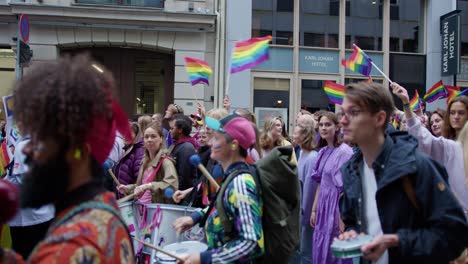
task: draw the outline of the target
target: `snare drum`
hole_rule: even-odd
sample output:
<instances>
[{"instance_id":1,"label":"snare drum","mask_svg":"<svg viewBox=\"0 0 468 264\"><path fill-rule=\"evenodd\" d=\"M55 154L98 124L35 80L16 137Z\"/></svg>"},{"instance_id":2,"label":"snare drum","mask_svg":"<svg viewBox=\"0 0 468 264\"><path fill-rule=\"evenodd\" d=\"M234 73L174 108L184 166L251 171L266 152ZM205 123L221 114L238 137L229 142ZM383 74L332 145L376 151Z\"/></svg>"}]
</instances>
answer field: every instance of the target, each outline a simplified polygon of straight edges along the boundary
<instances>
[{"instance_id":1,"label":"snare drum","mask_svg":"<svg viewBox=\"0 0 468 264\"><path fill-rule=\"evenodd\" d=\"M180 243L175 243L167 245L163 249L163 250L174 254L181 257L196 253L200 253L207 250L209 248L206 244L196 241L185 241ZM169 263L177 263L176 259L165 254L157 251L156 258L156 263L164 264Z\"/></svg>"},{"instance_id":2,"label":"snare drum","mask_svg":"<svg viewBox=\"0 0 468 264\"><path fill-rule=\"evenodd\" d=\"M196 209L196 208L167 204L148 204L144 206L140 204L136 204L137 211L142 212L142 207L146 207L147 212L146 215L146 224L155 226L151 233L151 242L154 246L161 247L174 243L184 241L204 241L205 237L204 230L197 225L194 226L183 233L178 237L175 230L173 229L172 224L176 219L185 216L190 216ZM144 247L143 252L150 255L152 251L150 248Z\"/></svg>"}]
</instances>

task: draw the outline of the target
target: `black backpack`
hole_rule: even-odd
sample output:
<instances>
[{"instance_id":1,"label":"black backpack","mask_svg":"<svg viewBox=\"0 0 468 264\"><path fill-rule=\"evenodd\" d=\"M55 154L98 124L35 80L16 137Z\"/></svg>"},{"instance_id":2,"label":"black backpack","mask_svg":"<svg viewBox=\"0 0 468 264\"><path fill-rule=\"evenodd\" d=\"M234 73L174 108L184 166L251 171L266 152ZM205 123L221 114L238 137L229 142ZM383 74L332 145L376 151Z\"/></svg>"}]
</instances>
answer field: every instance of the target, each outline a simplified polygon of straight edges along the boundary
<instances>
[{"instance_id":1,"label":"black backpack","mask_svg":"<svg viewBox=\"0 0 468 264\"><path fill-rule=\"evenodd\" d=\"M300 223L299 219L300 211L300 185L297 174L296 164L291 163L291 157L294 151L291 146L274 148L268 156L258 161L254 166L250 166L250 174L254 176L258 192L261 196L263 201L263 211L262 222L265 247L265 254L260 258L253 261L256 263L287 263L299 244L300 238ZM215 202L218 213L224 228L225 235L229 238L229 234L232 232L233 224L227 218L222 202L222 198L228 185L236 176L241 174L246 171L234 171L225 179L220 189Z\"/></svg>"}]
</instances>

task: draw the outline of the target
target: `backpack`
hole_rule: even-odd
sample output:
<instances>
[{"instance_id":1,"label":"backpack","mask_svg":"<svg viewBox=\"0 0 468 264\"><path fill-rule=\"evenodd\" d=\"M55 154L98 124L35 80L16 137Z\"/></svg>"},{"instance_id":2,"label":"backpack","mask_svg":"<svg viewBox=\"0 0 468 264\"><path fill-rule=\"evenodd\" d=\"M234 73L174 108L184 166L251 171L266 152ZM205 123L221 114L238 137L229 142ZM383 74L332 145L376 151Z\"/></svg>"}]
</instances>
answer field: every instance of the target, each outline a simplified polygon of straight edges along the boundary
<instances>
[{"instance_id":1,"label":"backpack","mask_svg":"<svg viewBox=\"0 0 468 264\"><path fill-rule=\"evenodd\" d=\"M254 177L256 183L258 194L262 197L263 203L263 212L262 221L265 251L264 255L258 259L253 260L256 263L287 263L299 244L300 238L300 223L299 219L300 211L300 185L297 173L296 165L291 162L291 157L294 150L291 146L274 148L268 156L260 160L254 165L249 165L250 169L249 173ZM233 224L228 219L222 203L222 198L229 183L238 175L242 174L242 171L235 171L226 177L220 189L215 202L217 210L223 226L226 237L232 232Z\"/></svg>"}]
</instances>

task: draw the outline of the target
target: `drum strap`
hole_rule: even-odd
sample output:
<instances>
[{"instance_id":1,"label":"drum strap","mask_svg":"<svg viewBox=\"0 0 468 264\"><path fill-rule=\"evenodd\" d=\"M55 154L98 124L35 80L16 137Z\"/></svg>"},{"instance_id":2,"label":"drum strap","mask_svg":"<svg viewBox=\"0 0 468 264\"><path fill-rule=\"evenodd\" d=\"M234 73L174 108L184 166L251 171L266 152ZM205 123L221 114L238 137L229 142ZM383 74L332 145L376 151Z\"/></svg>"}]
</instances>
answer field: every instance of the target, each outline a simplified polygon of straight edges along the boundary
<instances>
[{"instance_id":1,"label":"drum strap","mask_svg":"<svg viewBox=\"0 0 468 264\"><path fill-rule=\"evenodd\" d=\"M146 205L141 205L142 207L143 212L140 212L143 216L141 220L141 226L140 230L149 229L150 233L156 228L159 228L160 225L162 220L162 211L159 205L157 206L156 211L153 215L150 223L149 224L146 222L147 214L148 211ZM143 244L140 244L138 251L139 255L143 249Z\"/></svg>"},{"instance_id":2,"label":"drum strap","mask_svg":"<svg viewBox=\"0 0 468 264\"><path fill-rule=\"evenodd\" d=\"M157 173L160 169L163 163L163 162L166 158L170 158L170 156L169 155L165 155L161 157L157 165L153 171L152 175L149 177L147 182L144 183L148 183L153 182L154 179Z\"/></svg>"}]
</instances>

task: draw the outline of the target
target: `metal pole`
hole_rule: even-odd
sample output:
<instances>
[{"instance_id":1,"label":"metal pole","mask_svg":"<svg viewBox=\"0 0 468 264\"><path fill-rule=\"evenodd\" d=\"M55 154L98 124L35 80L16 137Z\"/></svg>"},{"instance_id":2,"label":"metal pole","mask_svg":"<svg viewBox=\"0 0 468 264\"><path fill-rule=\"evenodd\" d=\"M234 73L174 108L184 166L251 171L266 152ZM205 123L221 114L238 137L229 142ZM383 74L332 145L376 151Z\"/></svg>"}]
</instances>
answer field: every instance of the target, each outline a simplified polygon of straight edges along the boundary
<instances>
[{"instance_id":1,"label":"metal pole","mask_svg":"<svg viewBox=\"0 0 468 264\"><path fill-rule=\"evenodd\" d=\"M15 68L16 80L20 80L22 77L22 68L20 63L21 57L20 39L19 27L18 25L17 36L17 40L16 47L17 45L16 52L16 63Z\"/></svg>"}]
</instances>

